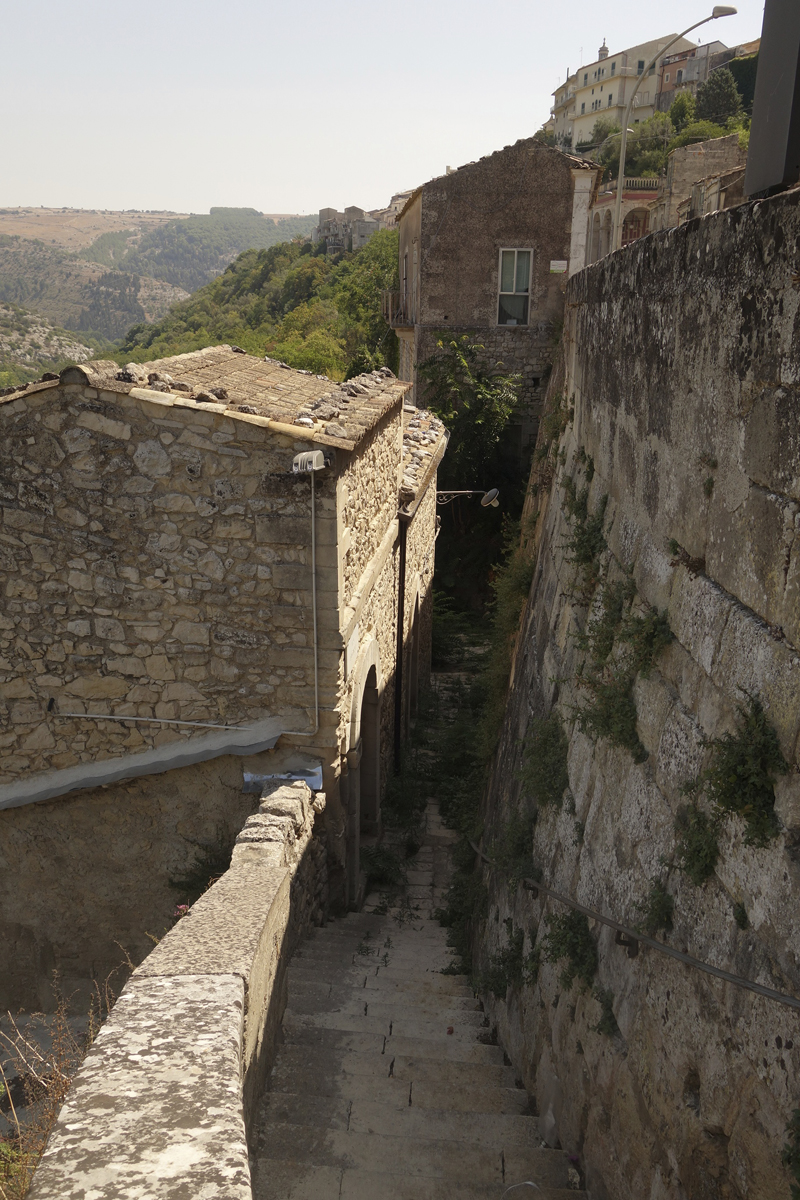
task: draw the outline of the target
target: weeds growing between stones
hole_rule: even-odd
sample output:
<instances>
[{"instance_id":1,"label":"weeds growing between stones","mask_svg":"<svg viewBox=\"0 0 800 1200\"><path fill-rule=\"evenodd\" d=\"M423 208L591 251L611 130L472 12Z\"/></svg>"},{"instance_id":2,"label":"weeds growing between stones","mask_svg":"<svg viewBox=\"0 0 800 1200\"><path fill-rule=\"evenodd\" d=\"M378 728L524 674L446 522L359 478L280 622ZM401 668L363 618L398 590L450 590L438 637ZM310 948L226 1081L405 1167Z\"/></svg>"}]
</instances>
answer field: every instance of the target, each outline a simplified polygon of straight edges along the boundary
<instances>
[{"instance_id":1,"label":"weeds growing between stones","mask_svg":"<svg viewBox=\"0 0 800 1200\"><path fill-rule=\"evenodd\" d=\"M568 913L550 915L547 919L549 930L543 941L543 956L549 962L567 961L560 974L559 981L564 989L568 990L577 978L583 988L590 988L598 968L598 956L596 944L591 934L586 914L571 909Z\"/></svg>"}]
</instances>

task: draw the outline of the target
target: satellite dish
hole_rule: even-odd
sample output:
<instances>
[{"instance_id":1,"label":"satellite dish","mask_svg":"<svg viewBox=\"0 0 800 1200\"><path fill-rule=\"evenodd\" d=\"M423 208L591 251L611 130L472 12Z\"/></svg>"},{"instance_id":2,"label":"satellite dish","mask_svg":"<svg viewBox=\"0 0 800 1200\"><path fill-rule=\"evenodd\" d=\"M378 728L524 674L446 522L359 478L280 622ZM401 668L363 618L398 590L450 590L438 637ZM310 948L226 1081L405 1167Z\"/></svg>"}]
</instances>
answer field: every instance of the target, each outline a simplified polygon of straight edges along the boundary
<instances>
[{"instance_id":1,"label":"satellite dish","mask_svg":"<svg viewBox=\"0 0 800 1200\"><path fill-rule=\"evenodd\" d=\"M485 506L499 507L499 501L497 498L499 494L499 490L496 487L485 492L481 500L481 506Z\"/></svg>"}]
</instances>

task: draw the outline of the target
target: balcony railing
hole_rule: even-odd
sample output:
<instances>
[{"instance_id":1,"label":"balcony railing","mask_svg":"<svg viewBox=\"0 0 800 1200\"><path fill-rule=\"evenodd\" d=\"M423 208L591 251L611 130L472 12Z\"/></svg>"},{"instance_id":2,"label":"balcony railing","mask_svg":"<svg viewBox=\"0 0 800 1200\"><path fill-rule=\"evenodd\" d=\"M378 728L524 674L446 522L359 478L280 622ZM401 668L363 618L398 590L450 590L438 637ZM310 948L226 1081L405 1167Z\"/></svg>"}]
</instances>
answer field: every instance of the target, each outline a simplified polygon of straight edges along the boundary
<instances>
[{"instance_id":1,"label":"balcony railing","mask_svg":"<svg viewBox=\"0 0 800 1200\"><path fill-rule=\"evenodd\" d=\"M661 178L625 177L623 183L623 192L630 191L657 192L662 182ZM602 190L607 193L616 193L617 187L617 180L615 179L606 184Z\"/></svg>"},{"instance_id":2,"label":"balcony railing","mask_svg":"<svg viewBox=\"0 0 800 1200\"><path fill-rule=\"evenodd\" d=\"M415 314L411 296L399 291L382 290L381 294L382 312L383 317L392 328L413 326L415 322Z\"/></svg>"}]
</instances>

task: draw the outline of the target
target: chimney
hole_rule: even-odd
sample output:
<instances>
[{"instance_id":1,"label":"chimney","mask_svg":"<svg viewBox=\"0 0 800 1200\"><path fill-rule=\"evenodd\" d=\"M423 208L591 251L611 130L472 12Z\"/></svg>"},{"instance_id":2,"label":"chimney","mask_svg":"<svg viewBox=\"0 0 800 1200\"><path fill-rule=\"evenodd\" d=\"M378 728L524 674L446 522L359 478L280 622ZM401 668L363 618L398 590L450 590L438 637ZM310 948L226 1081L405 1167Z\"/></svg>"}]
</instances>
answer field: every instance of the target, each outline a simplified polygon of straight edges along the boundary
<instances>
[{"instance_id":1,"label":"chimney","mask_svg":"<svg viewBox=\"0 0 800 1200\"><path fill-rule=\"evenodd\" d=\"M604 60L608 57L609 53L606 43L604 38L603 43L598 52L598 60Z\"/></svg>"}]
</instances>

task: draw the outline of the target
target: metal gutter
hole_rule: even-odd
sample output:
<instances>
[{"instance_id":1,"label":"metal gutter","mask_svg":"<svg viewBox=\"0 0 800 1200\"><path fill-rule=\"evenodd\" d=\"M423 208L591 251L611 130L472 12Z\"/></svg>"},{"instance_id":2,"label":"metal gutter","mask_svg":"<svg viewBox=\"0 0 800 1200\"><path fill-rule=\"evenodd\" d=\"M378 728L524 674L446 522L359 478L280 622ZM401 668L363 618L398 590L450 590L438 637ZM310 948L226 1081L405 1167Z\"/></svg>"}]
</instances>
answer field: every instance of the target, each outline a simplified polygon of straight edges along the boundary
<instances>
[{"instance_id":1,"label":"metal gutter","mask_svg":"<svg viewBox=\"0 0 800 1200\"><path fill-rule=\"evenodd\" d=\"M255 754L273 748L283 732L281 720L272 717L245 727L234 728L185 741L175 741L138 754L86 763L56 771L27 776L16 782L0 786L0 811L55 798L78 789L97 787L128 778L161 773L229 754L241 756Z\"/></svg>"}]
</instances>

